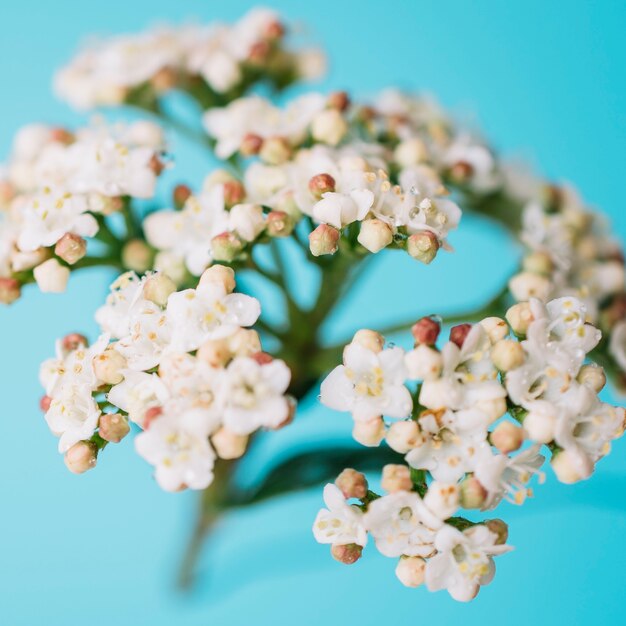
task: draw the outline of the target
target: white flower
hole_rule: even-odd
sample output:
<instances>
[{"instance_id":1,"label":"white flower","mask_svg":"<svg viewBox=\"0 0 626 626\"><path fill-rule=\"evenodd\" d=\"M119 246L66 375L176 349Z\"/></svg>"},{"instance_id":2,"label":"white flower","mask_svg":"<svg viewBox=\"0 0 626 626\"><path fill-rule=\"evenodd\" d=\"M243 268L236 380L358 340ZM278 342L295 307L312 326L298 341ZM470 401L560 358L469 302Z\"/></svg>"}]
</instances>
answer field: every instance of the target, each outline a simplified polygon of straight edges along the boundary
<instances>
[{"instance_id":1,"label":"white flower","mask_svg":"<svg viewBox=\"0 0 626 626\"><path fill-rule=\"evenodd\" d=\"M176 491L186 487L193 489L206 489L213 481L213 466L216 455L209 443L210 430L202 412L189 411L177 416L165 414L152 421L148 429L136 437L135 446L138 454L155 467L155 477L160 487L167 491Z\"/></svg>"},{"instance_id":2,"label":"white flower","mask_svg":"<svg viewBox=\"0 0 626 626\"><path fill-rule=\"evenodd\" d=\"M313 216L318 222L330 224L338 229L353 222L363 220L371 208L374 200L374 195L369 189L356 189L346 194L331 192L325 193L322 199L313 206Z\"/></svg>"},{"instance_id":3,"label":"white flower","mask_svg":"<svg viewBox=\"0 0 626 626\"><path fill-rule=\"evenodd\" d=\"M621 321L612 329L611 334L609 348L611 355L622 370L626 370L626 321Z\"/></svg>"},{"instance_id":4,"label":"white flower","mask_svg":"<svg viewBox=\"0 0 626 626\"><path fill-rule=\"evenodd\" d=\"M356 506L350 505L346 502L340 489L333 484L327 484L324 489L324 499L327 509L321 509L317 515L313 527L314 537L318 543L339 545L356 544L364 547L367 542L367 532L363 524L363 512Z\"/></svg>"},{"instance_id":5,"label":"white flower","mask_svg":"<svg viewBox=\"0 0 626 626\"><path fill-rule=\"evenodd\" d=\"M263 366L250 357L237 357L226 368L220 387L220 394L224 425L233 432L241 435L248 434L261 427L274 428L287 420L291 408L284 395L288 387L291 376L289 369L283 361L277 359Z\"/></svg>"},{"instance_id":6,"label":"white flower","mask_svg":"<svg viewBox=\"0 0 626 626\"><path fill-rule=\"evenodd\" d=\"M356 344L349 344L344 351L344 365L337 366L321 384L321 402L327 406L339 411L350 411L356 421L368 421L380 415L384 415L394 418L406 418L412 409L412 400L409 390L403 385L407 375L404 363L404 351L399 347L389 348L377 353Z\"/></svg>"},{"instance_id":7,"label":"white flower","mask_svg":"<svg viewBox=\"0 0 626 626\"><path fill-rule=\"evenodd\" d=\"M255 240L260 233L264 230L265 226L262 207L258 205L250 204L239 204L232 207L229 213L229 230L233 231L244 241L250 242Z\"/></svg>"},{"instance_id":8,"label":"white flower","mask_svg":"<svg viewBox=\"0 0 626 626\"><path fill-rule=\"evenodd\" d=\"M146 411L151 408L163 406L170 394L165 384L157 374L150 374L143 372L137 372L129 370L123 370L124 380L120 383L112 387L107 396L109 402L127 413L130 419L139 425L143 427Z\"/></svg>"},{"instance_id":9,"label":"white flower","mask_svg":"<svg viewBox=\"0 0 626 626\"><path fill-rule=\"evenodd\" d=\"M463 602L473 599L479 591L479 586L490 583L495 573L495 567L492 557L509 551L511 547L504 545L497 545L497 535L482 525L473 526L462 532L448 525L444 525L436 534L435 546L438 553L426 563L425 581L429 591L447 590L454 599Z\"/></svg>"},{"instance_id":10,"label":"white flower","mask_svg":"<svg viewBox=\"0 0 626 626\"><path fill-rule=\"evenodd\" d=\"M125 336L130 332L131 312L139 303L146 303L142 296L142 292L144 281L133 272L126 272L118 277L110 286L110 292L105 304L96 311L95 318L103 331L110 334L112 339L118 339Z\"/></svg>"},{"instance_id":11,"label":"white flower","mask_svg":"<svg viewBox=\"0 0 626 626\"><path fill-rule=\"evenodd\" d=\"M377 549L384 555L390 557L398 557L402 555L428 557L434 553L435 529L441 526L441 520L429 511L417 493L412 492L400 491L379 498L371 502L364 517L364 524L375 540Z\"/></svg>"}]
</instances>

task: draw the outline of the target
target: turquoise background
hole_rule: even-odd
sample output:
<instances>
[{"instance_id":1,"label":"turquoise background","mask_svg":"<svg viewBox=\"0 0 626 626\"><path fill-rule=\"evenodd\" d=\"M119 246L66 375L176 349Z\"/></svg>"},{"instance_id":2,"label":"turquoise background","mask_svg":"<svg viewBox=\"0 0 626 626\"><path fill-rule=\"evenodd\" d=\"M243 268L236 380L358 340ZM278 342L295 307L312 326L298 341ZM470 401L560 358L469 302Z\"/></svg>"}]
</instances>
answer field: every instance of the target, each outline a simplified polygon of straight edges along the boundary
<instances>
[{"instance_id":1,"label":"turquoise background","mask_svg":"<svg viewBox=\"0 0 626 626\"><path fill-rule=\"evenodd\" d=\"M506 505L500 513L511 525L512 553L499 559L497 579L470 605L458 605L445 594L403 588L393 577L394 562L371 551L354 567L339 566L313 539L309 529L322 498L318 490L268 504L227 518L202 557L202 575L193 594L181 594L174 589L175 569L190 526L196 500L193 494L163 494L151 480L149 466L135 455L130 441L107 449L97 470L79 478L68 474L36 405L40 394L36 376L39 361L52 354L54 338L74 329L95 333L92 314L103 298L109 274L96 270L73 278L67 295L46 297L29 289L23 300L0 312L1 413L0 484L0 623L7 626L60 625L302 625L427 623L432 624L623 623L626 516L626 442L620 441L589 482L568 488L551 478L522 509ZM626 134L626 5L621 1L569 2L334 1L276 2L274 6L307 25L307 39L325 45L333 68L322 88L347 88L362 96L388 85L430 90L446 105L476 121L504 152L523 154L553 178L574 180L590 202L604 208L622 239L626 234L626 213L623 204ZM136 30L160 20L235 18L251 3L147 0L95 2L21 0L0 6L0 153L6 153L15 128L35 120L75 124L80 118L52 97L49 83L53 70L69 58L79 40L90 34ZM431 268L418 267L403 255L384 255L331 323L333 334L340 335L358 326L376 326L414 314L460 309L494 292L514 266L518 251L496 227L467 218L453 240L457 253L440 257ZM274 462L290 444L306 445L349 433L349 419L312 406L294 426L267 439L247 468L252 477L265 462ZM209 165L191 146L173 137L178 165L169 180L199 181Z\"/></svg>"}]
</instances>

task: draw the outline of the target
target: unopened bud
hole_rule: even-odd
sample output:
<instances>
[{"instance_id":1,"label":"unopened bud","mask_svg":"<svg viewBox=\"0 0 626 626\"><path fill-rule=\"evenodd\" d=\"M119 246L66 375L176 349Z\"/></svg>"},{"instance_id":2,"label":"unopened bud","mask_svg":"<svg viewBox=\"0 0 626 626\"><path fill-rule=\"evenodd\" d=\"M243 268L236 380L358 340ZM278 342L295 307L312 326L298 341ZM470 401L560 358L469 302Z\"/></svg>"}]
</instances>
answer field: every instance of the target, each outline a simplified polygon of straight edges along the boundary
<instances>
[{"instance_id":1,"label":"unopened bud","mask_svg":"<svg viewBox=\"0 0 626 626\"><path fill-rule=\"evenodd\" d=\"M368 483L365 475L351 468L347 468L341 472L335 481L336 486L342 491L344 498L348 499L351 498L362 499L366 496L368 489Z\"/></svg>"},{"instance_id":2,"label":"unopened bud","mask_svg":"<svg viewBox=\"0 0 626 626\"><path fill-rule=\"evenodd\" d=\"M546 444L552 441L555 437L556 421L556 416L550 413L542 413L535 411L529 411L523 419L523 427L529 439L538 443Z\"/></svg>"},{"instance_id":3,"label":"unopened bud","mask_svg":"<svg viewBox=\"0 0 626 626\"><path fill-rule=\"evenodd\" d=\"M340 232L335 228L326 224L319 224L309 235L309 242L311 254L316 257L324 255L334 254L338 248L338 243L340 236Z\"/></svg>"},{"instance_id":4,"label":"unopened bud","mask_svg":"<svg viewBox=\"0 0 626 626\"><path fill-rule=\"evenodd\" d=\"M374 447L378 446L385 436L385 425L382 417L377 417L373 419L365 422L355 422L353 428L352 435L355 440L362 445L369 447Z\"/></svg>"},{"instance_id":5,"label":"unopened bud","mask_svg":"<svg viewBox=\"0 0 626 626\"><path fill-rule=\"evenodd\" d=\"M4 277L0 277L0 303L5 304L10 304L18 299L21 294L21 287L20 283L17 279Z\"/></svg>"},{"instance_id":6,"label":"unopened bud","mask_svg":"<svg viewBox=\"0 0 626 626\"><path fill-rule=\"evenodd\" d=\"M172 89L176 86L177 80L177 75L175 70L170 67L161 67L150 79L150 83L156 92L162 93Z\"/></svg>"},{"instance_id":7,"label":"unopened bud","mask_svg":"<svg viewBox=\"0 0 626 626\"><path fill-rule=\"evenodd\" d=\"M286 162L291 157L291 148L286 139L279 137L271 137L264 140L259 153L260 158L266 163L273 165L279 165Z\"/></svg>"},{"instance_id":8,"label":"unopened bud","mask_svg":"<svg viewBox=\"0 0 626 626\"><path fill-rule=\"evenodd\" d=\"M514 305L508 309L505 317L515 334L521 336L526 335L529 326L534 319L530 305L528 302L523 302Z\"/></svg>"},{"instance_id":9,"label":"unopened bud","mask_svg":"<svg viewBox=\"0 0 626 626\"><path fill-rule=\"evenodd\" d=\"M162 173L165 168L165 163L159 159L159 157L154 153L149 161L148 165L155 175L158 176Z\"/></svg>"},{"instance_id":10,"label":"unopened bud","mask_svg":"<svg viewBox=\"0 0 626 626\"><path fill-rule=\"evenodd\" d=\"M163 412L163 408L160 406L152 406L147 409L144 413L143 418L139 423L141 427L145 430L149 428L152 422L161 416Z\"/></svg>"},{"instance_id":11,"label":"unopened bud","mask_svg":"<svg viewBox=\"0 0 626 626\"><path fill-rule=\"evenodd\" d=\"M41 291L45 293L61 293L65 291L69 278L70 272L69 268L61 265L56 258L48 260L34 268L33 273L38 286Z\"/></svg>"},{"instance_id":12,"label":"unopened bud","mask_svg":"<svg viewBox=\"0 0 626 626\"><path fill-rule=\"evenodd\" d=\"M192 189L188 186L183 184L179 184L174 188L172 196L173 202L174 207L179 210L183 208L185 204L192 194Z\"/></svg>"},{"instance_id":13,"label":"unopened bud","mask_svg":"<svg viewBox=\"0 0 626 626\"><path fill-rule=\"evenodd\" d=\"M239 254L243 247L243 243L232 233L228 232L224 232L214 237L211 241L211 248L215 261L232 262Z\"/></svg>"},{"instance_id":14,"label":"unopened bud","mask_svg":"<svg viewBox=\"0 0 626 626\"><path fill-rule=\"evenodd\" d=\"M331 548L331 554L336 561L348 565L353 564L361 558L363 547L355 543L343 545L333 544Z\"/></svg>"},{"instance_id":15,"label":"unopened bud","mask_svg":"<svg viewBox=\"0 0 626 626\"><path fill-rule=\"evenodd\" d=\"M488 496L488 492L478 479L472 475L468 475L460 484L460 506L465 509L481 509L484 505Z\"/></svg>"},{"instance_id":16,"label":"unopened bud","mask_svg":"<svg viewBox=\"0 0 626 626\"><path fill-rule=\"evenodd\" d=\"M588 478L592 473L594 468L593 464L586 454L582 453L575 453L570 450L561 450L552 457L551 464L552 468L559 481L566 484L572 484Z\"/></svg>"},{"instance_id":17,"label":"unopened bud","mask_svg":"<svg viewBox=\"0 0 626 626\"><path fill-rule=\"evenodd\" d=\"M402 454L406 454L410 450L416 446L420 439L420 433L419 428L416 422L412 420L404 420L393 423L388 430L386 438L388 445L394 450Z\"/></svg>"},{"instance_id":18,"label":"unopened bud","mask_svg":"<svg viewBox=\"0 0 626 626\"><path fill-rule=\"evenodd\" d=\"M270 237L287 237L293 232L295 225L294 219L287 213L283 211L272 211L267 215L266 224L266 231Z\"/></svg>"},{"instance_id":19,"label":"unopened bud","mask_svg":"<svg viewBox=\"0 0 626 626\"><path fill-rule=\"evenodd\" d=\"M85 441L80 441L69 448L64 457L66 467L74 474L81 474L95 467L97 462L97 446L91 442Z\"/></svg>"},{"instance_id":20,"label":"unopened bud","mask_svg":"<svg viewBox=\"0 0 626 626\"><path fill-rule=\"evenodd\" d=\"M43 413L46 413L49 409L52 401L51 397L47 395L43 395L40 399L39 405L40 409Z\"/></svg>"},{"instance_id":21,"label":"unopened bud","mask_svg":"<svg viewBox=\"0 0 626 626\"><path fill-rule=\"evenodd\" d=\"M212 443L218 456L223 459L234 459L239 458L245 453L247 446L249 437L246 435L240 435L232 432L225 427L221 427L211 438Z\"/></svg>"},{"instance_id":22,"label":"unopened bud","mask_svg":"<svg viewBox=\"0 0 626 626\"><path fill-rule=\"evenodd\" d=\"M450 341L455 344L461 349L468 335L472 328L472 324L466 323L457 325L451 328L450 333Z\"/></svg>"},{"instance_id":23,"label":"unopened bud","mask_svg":"<svg viewBox=\"0 0 626 626\"><path fill-rule=\"evenodd\" d=\"M468 162L460 160L452 165L449 170L449 177L457 183L462 183L466 182L471 179L474 173L474 169L472 165Z\"/></svg>"},{"instance_id":24,"label":"unopened bud","mask_svg":"<svg viewBox=\"0 0 626 626\"><path fill-rule=\"evenodd\" d=\"M72 233L67 233L56 243L55 250L55 254L70 265L72 265L85 256L87 249L86 241L81 237Z\"/></svg>"},{"instance_id":25,"label":"unopened bud","mask_svg":"<svg viewBox=\"0 0 626 626\"><path fill-rule=\"evenodd\" d=\"M510 339L502 339L493 345L491 352L491 358L496 368L503 372L508 372L521 366L525 360L525 355L523 347L518 341Z\"/></svg>"},{"instance_id":26,"label":"unopened bud","mask_svg":"<svg viewBox=\"0 0 626 626\"><path fill-rule=\"evenodd\" d=\"M325 193L334 192L336 188L336 181L330 174L324 173L313 176L309 181L308 188L314 198L320 200Z\"/></svg>"},{"instance_id":27,"label":"unopened bud","mask_svg":"<svg viewBox=\"0 0 626 626\"><path fill-rule=\"evenodd\" d=\"M95 356L93 360L93 364L94 372L97 378L104 383L110 385L114 385L119 383L125 378L121 371L126 368L127 362L125 357L112 347L108 347L104 352Z\"/></svg>"},{"instance_id":28,"label":"unopened bud","mask_svg":"<svg viewBox=\"0 0 626 626\"><path fill-rule=\"evenodd\" d=\"M208 364L213 367L221 367L231 360L233 355L230 349L228 339L216 339L204 342L199 348L197 352L197 357Z\"/></svg>"},{"instance_id":29,"label":"unopened bud","mask_svg":"<svg viewBox=\"0 0 626 626\"><path fill-rule=\"evenodd\" d=\"M404 586L414 588L419 586L425 581L425 573L426 561L420 557L412 557L402 556L398 562L395 571L397 577Z\"/></svg>"},{"instance_id":30,"label":"unopened bud","mask_svg":"<svg viewBox=\"0 0 626 626\"><path fill-rule=\"evenodd\" d=\"M413 487L413 483L410 474L410 470L406 465L394 464L388 464L383 467L382 474L381 486L386 492L393 493L401 491L411 491Z\"/></svg>"},{"instance_id":31,"label":"unopened bud","mask_svg":"<svg viewBox=\"0 0 626 626\"><path fill-rule=\"evenodd\" d=\"M352 343L357 344L373 352L378 353L382 351L384 344L384 337L378 332L367 329L362 329L356 332L352 340Z\"/></svg>"},{"instance_id":32,"label":"unopened bud","mask_svg":"<svg viewBox=\"0 0 626 626\"><path fill-rule=\"evenodd\" d=\"M142 274L149 270L153 264L153 252L149 246L142 240L138 239L133 239L123 246L121 257L124 267L137 273Z\"/></svg>"},{"instance_id":33,"label":"unopened bud","mask_svg":"<svg viewBox=\"0 0 626 626\"><path fill-rule=\"evenodd\" d=\"M495 519L487 520L483 523L489 530L497 536L496 545L504 545L508 538L508 525L502 520L497 518Z\"/></svg>"},{"instance_id":34,"label":"unopened bud","mask_svg":"<svg viewBox=\"0 0 626 626\"><path fill-rule=\"evenodd\" d=\"M603 389L606 384L606 375L603 368L594 364L588 364L582 366L577 377L578 382L587 386L592 389L598 394Z\"/></svg>"},{"instance_id":35,"label":"unopened bud","mask_svg":"<svg viewBox=\"0 0 626 626\"><path fill-rule=\"evenodd\" d=\"M415 137L401 142L396 148L394 152L394 160L401 168L408 168L414 166L427 160L429 156L427 147L423 140L417 137Z\"/></svg>"},{"instance_id":36,"label":"unopened bud","mask_svg":"<svg viewBox=\"0 0 626 626\"><path fill-rule=\"evenodd\" d=\"M474 404L474 408L484 413L489 423L491 423L503 416L507 411L506 397L497 397L495 398L478 400Z\"/></svg>"},{"instance_id":37,"label":"unopened bud","mask_svg":"<svg viewBox=\"0 0 626 626\"><path fill-rule=\"evenodd\" d=\"M223 182L223 195L226 208L232 207L243 202L245 198L245 189L242 183L235 179L231 179Z\"/></svg>"},{"instance_id":38,"label":"unopened bud","mask_svg":"<svg viewBox=\"0 0 626 626\"><path fill-rule=\"evenodd\" d=\"M282 38L285 34L286 30L284 25L280 21L276 20L273 20L267 24L264 30L264 38L271 40L276 40Z\"/></svg>"},{"instance_id":39,"label":"unopened bud","mask_svg":"<svg viewBox=\"0 0 626 626\"><path fill-rule=\"evenodd\" d=\"M488 336L491 343L494 344L505 338L509 333L509 327L506 321L499 317L489 317L482 320L480 324Z\"/></svg>"},{"instance_id":40,"label":"unopened bud","mask_svg":"<svg viewBox=\"0 0 626 626\"><path fill-rule=\"evenodd\" d=\"M410 256L415 259L427 264L431 263L435 257L439 248L439 242L436 235L429 231L424 231L411 235L407 240L407 250Z\"/></svg>"},{"instance_id":41,"label":"unopened bud","mask_svg":"<svg viewBox=\"0 0 626 626\"><path fill-rule=\"evenodd\" d=\"M176 291L176 285L170 277L163 273L156 273L146 278L143 288L143 297L148 300L161 307L165 307L165 306L170 295Z\"/></svg>"},{"instance_id":42,"label":"unopened bud","mask_svg":"<svg viewBox=\"0 0 626 626\"><path fill-rule=\"evenodd\" d=\"M367 219L361 222L360 232L357 238L358 242L365 248L372 253L376 253L392 243L393 237L393 233L391 227L384 221L375 218L373 219Z\"/></svg>"},{"instance_id":43,"label":"unopened bud","mask_svg":"<svg viewBox=\"0 0 626 626\"><path fill-rule=\"evenodd\" d=\"M342 114L339 110L331 108L320 112L314 118L311 125L311 133L314 140L334 146L338 145L348 131L348 125Z\"/></svg>"},{"instance_id":44,"label":"unopened bud","mask_svg":"<svg viewBox=\"0 0 626 626\"><path fill-rule=\"evenodd\" d=\"M440 323L431 317L423 317L412 326L411 331L416 344L423 344L429 346L436 344L441 328Z\"/></svg>"},{"instance_id":45,"label":"unopened bud","mask_svg":"<svg viewBox=\"0 0 626 626\"><path fill-rule=\"evenodd\" d=\"M118 413L105 413L100 417L98 434L105 440L112 443L118 443L130 432L130 428L127 418Z\"/></svg>"},{"instance_id":46,"label":"unopened bud","mask_svg":"<svg viewBox=\"0 0 626 626\"><path fill-rule=\"evenodd\" d=\"M338 91L331 93L328 97L327 104L329 108L333 108L338 110L342 112L346 110L350 105L350 99L348 94L344 91Z\"/></svg>"},{"instance_id":47,"label":"unopened bud","mask_svg":"<svg viewBox=\"0 0 626 626\"><path fill-rule=\"evenodd\" d=\"M405 358L405 364L407 368L410 379L417 380L434 380L438 378L443 368L443 358L440 352L435 349L424 344L418 344L415 349L406 353Z\"/></svg>"},{"instance_id":48,"label":"unopened bud","mask_svg":"<svg viewBox=\"0 0 626 626\"><path fill-rule=\"evenodd\" d=\"M515 300L520 302L527 301L531 298L537 298L542 301L546 301L549 297L552 286L550 280L544 276L530 272L525 271L514 276L509 282L509 288Z\"/></svg>"},{"instance_id":49,"label":"unopened bud","mask_svg":"<svg viewBox=\"0 0 626 626\"><path fill-rule=\"evenodd\" d=\"M86 348L89 344L88 339L83 335L79 333L69 333L63 337L61 343L62 349L66 352L71 352L79 348Z\"/></svg>"},{"instance_id":50,"label":"unopened bud","mask_svg":"<svg viewBox=\"0 0 626 626\"><path fill-rule=\"evenodd\" d=\"M524 440L524 432L522 428L508 421L503 421L497 425L491 434L491 442L502 454L508 454L520 448Z\"/></svg>"},{"instance_id":51,"label":"unopened bud","mask_svg":"<svg viewBox=\"0 0 626 626\"><path fill-rule=\"evenodd\" d=\"M220 264L215 264L206 269L201 276L199 282L200 285L211 283L222 285L227 293L232 293L234 290L236 285L234 269Z\"/></svg>"},{"instance_id":52,"label":"unopened bud","mask_svg":"<svg viewBox=\"0 0 626 626\"><path fill-rule=\"evenodd\" d=\"M266 353L261 353L261 343L259 335L254 329L241 328L227 338L229 348L232 354L236 356L249 356Z\"/></svg>"},{"instance_id":53,"label":"unopened bud","mask_svg":"<svg viewBox=\"0 0 626 626\"><path fill-rule=\"evenodd\" d=\"M256 155L259 153L263 144L263 138L256 134L248 133L244 137L241 143L239 150L242 156L246 157Z\"/></svg>"},{"instance_id":54,"label":"unopened bud","mask_svg":"<svg viewBox=\"0 0 626 626\"><path fill-rule=\"evenodd\" d=\"M546 252L536 251L524 257L522 264L523 269L527 272L536 273L534 274L550 275L554 269L554 263L550 255Z\"/></svg>"}]
</instances>

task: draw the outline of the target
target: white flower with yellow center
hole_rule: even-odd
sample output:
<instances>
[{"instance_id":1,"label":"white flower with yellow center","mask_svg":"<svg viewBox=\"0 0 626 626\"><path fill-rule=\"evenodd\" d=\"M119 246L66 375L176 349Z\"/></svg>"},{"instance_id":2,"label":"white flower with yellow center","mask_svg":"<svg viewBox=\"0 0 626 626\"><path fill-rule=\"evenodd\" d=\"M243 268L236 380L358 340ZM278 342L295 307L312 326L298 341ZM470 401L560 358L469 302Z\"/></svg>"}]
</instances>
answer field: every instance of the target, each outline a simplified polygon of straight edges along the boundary
<instances>
[{"instance_id":1,"label":"white flower with yellow center","mask_svg":"<svg viewBox=\"0 0 626 626\"><path fill-rule=\"evenodd\" d=\"M354 544L365 546L367 542L367 532L363 523L363 513L358 507L347 503L340 489L335 484L327 484L324 489L323 495L326 508L319 511L313 525L313 533L317 542L324 544L344 545Z\"/></svg>"},{"instance_id":2,"label":"white flower with yellow center","mask_svg":"<svg viewBox=\"0 0 626 626\"><path fill-rule=\"evenodd\" d=\"M146 413L149 409L163 406L170 396L167 387L158 375L128 370L123 370L124 380L120 383L112 387L107 396L108 401L127 413L130 420L143 427L145 422Z\"/></svg>"}]
</instances>

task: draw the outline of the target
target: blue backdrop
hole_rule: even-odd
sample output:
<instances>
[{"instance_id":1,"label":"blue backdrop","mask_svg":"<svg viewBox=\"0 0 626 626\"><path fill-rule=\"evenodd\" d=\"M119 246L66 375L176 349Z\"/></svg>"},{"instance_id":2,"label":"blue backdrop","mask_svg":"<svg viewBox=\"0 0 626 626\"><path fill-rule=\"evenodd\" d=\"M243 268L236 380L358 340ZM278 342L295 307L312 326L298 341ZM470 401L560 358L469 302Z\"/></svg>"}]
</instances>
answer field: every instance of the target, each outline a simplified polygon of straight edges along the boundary
<instances>
[{"instance_id":1,"label":"blue backdrop","mask_svg":"<svg viewBox=\"0 0 626 626\"><path fill-rule=\"evenodd\" d=\"M623 624L623 565L626 561L626 441L620 441L590 482L567 488L551 478L522 509L506 505L501 515L510 522L514 552L498 560L497 579L470 605L458 605L445 594L405 589L393 578L394 563L371 552L353 568L338 565L312 538L309 529L322 497L317 490L228 517L202 559L203 575L194 594L181 596L172 586L195 504L193 494L164 494L150 478L150 468L134 454L131 443L108 448L98 469L80 478L68 474L36 406L40 392L36 376L39 362L52 353L54 338L70 330L96 331L91 315L102 299L109 275L96 271L73 278L67 295L43 297L32 290L10 309L0 309L1 414L0 419L0 623L9 626L102 624L261 625L374 624L427 620L431 624L528 623ZM505 3L495 1L319 1L313 2L274 2L274 6L308 26L310 39L326 46L333 65L323 88L346 88L363 96L390 84L433 91L445 105L474 117L502 150L525 155L552 178L575 180L588 200L604 209L622 238L626 237L626 214L617 185L623 181L626 138L626 5L620 0ZM19 0L0 7L0 153L6 153L15 127L34 120L74 124L80 119L50 94L52 70L68 59L79 40L89 34L136 30L162 20L235 18L251 5L247 2L141 0L97 2ZM515 264L516 252L497 229L468 219L452 240L458 250L425 269L398 255L386 255L338 315L332 332L343 332L357 325L374 325L422 311L449 310L478 301L498 286ZM259 464L279 454L289 443L348 433L350 419L315 408L297 424L268 440L256 459ZM187 181L200 181L208 164L176 137L177 169Z\"/></svg>"}]
</instances>

